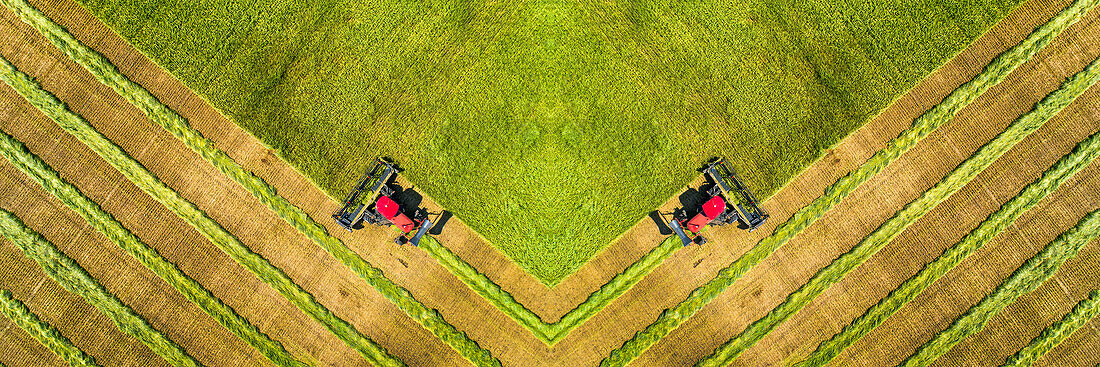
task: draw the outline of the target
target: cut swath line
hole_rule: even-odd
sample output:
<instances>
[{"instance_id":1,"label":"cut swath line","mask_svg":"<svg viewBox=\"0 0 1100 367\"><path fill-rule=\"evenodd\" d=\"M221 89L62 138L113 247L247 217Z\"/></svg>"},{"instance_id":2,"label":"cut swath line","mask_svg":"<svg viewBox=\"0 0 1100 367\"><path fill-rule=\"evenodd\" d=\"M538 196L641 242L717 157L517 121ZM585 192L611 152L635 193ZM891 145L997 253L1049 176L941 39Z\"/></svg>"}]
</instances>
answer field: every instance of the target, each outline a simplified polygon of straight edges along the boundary
<instances>
[{"instance_id":1,"label":"cut swath line","mask_svg":"<svg viewBox=\"0 0 1100 367\"><path fill-rule=\"evenodd\" d=\"M861 185L946 122L990 88L1000 83L1014 70L1027 61L1052 41L1058 35L1098 4L1097 0L1078 0L1045 24L1034 31L1022 42L996 57L975 78L952 91L944 100L916 119L911 127L900 134L858 168L826 188L823 194L797 212L789 219L774 230L773 234L763 240L727 267L721 270L715 278L692 291L685 300L661 313L657 320L628 340L601 362L601 366L624 366L688 319L740 278L749 270L815 221Z\"/></svg>"},{"instance_id":2,"label":"cut swath line","mask_svg":"<svg viewBox=\"0 0 1100 367\"><path fill-rule=\"evenodd\" d=\"M38 233L29 228L17 217L12 213L0 208L0 234L6 237L30 259L36 261L47 275L68 291L82 297L106 316L112 320L119 329L140 341L171 365L197 367L201 365L189 355L178 345L152 326L139 314L123 303L100 284L78 264L62 252Z\"/></svg>"},{"instance_id":3,"label":"cut swath line","mask_svg":"<svg viewBox=\"0 0 1100 367\"><path fill-rule=\"evenodd\" d=\"M441 244L433 238L427 237L419 245L429 254L477 293L492 303L499 309L525 327L546 344L552 345L561 340L572 330L586 321L624 293L672 255L677 250L683 247L676 237L670 237L594 292L583 302L567 313L557 322L547 323L516 301L511 295Z\"/></svg>"},{"instance_id":4,"label":"cut swath line","mask_svg":"<svg viewBox=\"0 0 1100 367\"><path fill-rule=\"evenodd\" d=\"M52 326L40 319L6 289L0 289L0 311L17 325L45 346L71 366L99 367L93 358L82 351Z\"/></svg>"},{"instance_id":5,"label":"cut swath line","mask_svg":"<svg viewBox=\"0 0 1100 367\"><path fill-rule=\"evenodd\" d=\"M940 332L921 347L901 364L907 367L928 365L950 350L958 343L982 329L990 320L1006 307L1014 303L1019 297L1036 289L1052 276L1064 262L1076 256L1083 247L1100 235L1100 209L1088 214L1073 228L1065 232L1018 268L993 291L952 323L950 327Z\"/></svg>"},{"instance_id":6,"label":"cut swath line","mask_svg":"<svg viewBox=\"0 0 1100 367\"><path fill-rule=\"evenodd\" d=\"M386 278L381 271L363 259L338 239L328 234L324 228L309 217L305 212L277 194L275 188L245 169L196 130L192 128L184 118L158 100L144 88L128 79L106 58L81 43L65 30L23 0L2 0L4 4L11 9L25 22L31 25L64 53L86 69L99 81L112 89L148 116L150 120L167 130L224 174L239 184L283 219L354 272L399 308L474 364L484 366L493 366L501 364L490 353L444 320L438 311L429 308L418 301L406 290ZM372 360L386 359L381 354L370 352L377 355Z\"/></svg>"},{"instance_id":7,"label":"cut swath line","mask_svg":"<svg viewBox=\"0 0 1100 367\"><path fill-rule=\"evenodd\" d=\"M1067 314L1060 320L1045 329L1028 344L1006 360L1004 367L1023 367L1030 366L1040 358L1058 345L1093 318L1100 314L1100 290L1093 290L1088 297L1080 302Z\"/></svg>"},{"instance_id":8,"label":"cut swath line","mask_svg":"<svg viewBox=\"0 0 1100 367\"><path fill-rule=\"evenodd\" d=\"M67 109L65 105L49 92L44 90L27 75L15 69L7 60L0 57L0 78L53 121L82 142L136 185L193 227L229 256L276 290L302 311L319 323L371 362L378 365L405 365L401 361L389 354L380 346L316 301L313 296L292 281L285 273L251 250L207 215L166 185L124 151L97 131L83 118Z\"/></svg>"},{"instance_id":9,"label":"cut swath line","mask_svg":"<svg viewBox=\"0 0 1100 367\"><path fill-rule=\"evenodd\" d=\"M726 366L780 324L799 312L802 308L884 247L906 229L956 192L960 190L1014 146L1038 129L1100 79L1100 59L1097 59L1080 72L1071 77L1057 90L1051 93L1035 105L1034 109L1020 117L996 137L984 145L929 190L907 205L851 249L820 270L807 282L761 319L754 322L738 335L717 348L715 352L699 362L698 366Z\"/></svg>"},{"instance_id":10,"label":"cut swath line","mask_svg":"<svg viewBox=\"0 0 1100 367\"><path fill-rule=\"evenodd\" d=\"M958 242L903 283L837 334L830 339L821 343L813 353L797 365L803 367L824 365L875 328L972 254L981 248L1009 226L1025 212L1036 205L1044 198L1058 189L1061 185L1086 167L1100 155L1100 132L1078 144L1074 151L1063 157L1051 167L1038 179L1021 190L1019 194L1007 202Z\"/></svg>"},{"instance_id":11,"label":"cut swath line","mask_svg":"<svg viewBox=\"0 0 1100 367\"><path fill-rule=\"evenodd\" d=\"M453 328L434 326L447 324L440 318L434 320L435 314L387 279L378 275L382 273L349 249L337 239L332 237L303 211L276 194L274 188L245 169L190 126L184 118L157 100L152 94L117 71L112 63L82 44L39 12L14 0L4 0L26 21L37 29L72 59L89 70L96 79L113 89L147 115L153 121L169 131L226 175L241 185L285 220L346 265L403 310L470 360L478 364L494 364L491 355ZM460 258L434 240L428 240L428 244L422 247L442 265L454 274L472 289L548 345L554 344L629 289L679 248L671 243L662 243L592 294L582 303L554 323L547 323L517 301L512 296Z\"/></svg>"},{"instance_id":12,"label":"cut swath line","mask_svg":"<svg viewBox=\"0 0 1100 367\"><path fill-rule=\"evenodd\" d=\"M155 249L141 241L113 217L75 187L64 180L49 165L29 151L17 140L4 132L0 132L0 154L7 158L15 167L39 184L46 191L84 218L89 225L94 228L176 289L185 297L242 340L254 348L278 366L302 366L301 362L297 361L277 342L272 340L206 289L202 285L179 270L176 265L161 256Z\"/></svg>"}]
</instances>

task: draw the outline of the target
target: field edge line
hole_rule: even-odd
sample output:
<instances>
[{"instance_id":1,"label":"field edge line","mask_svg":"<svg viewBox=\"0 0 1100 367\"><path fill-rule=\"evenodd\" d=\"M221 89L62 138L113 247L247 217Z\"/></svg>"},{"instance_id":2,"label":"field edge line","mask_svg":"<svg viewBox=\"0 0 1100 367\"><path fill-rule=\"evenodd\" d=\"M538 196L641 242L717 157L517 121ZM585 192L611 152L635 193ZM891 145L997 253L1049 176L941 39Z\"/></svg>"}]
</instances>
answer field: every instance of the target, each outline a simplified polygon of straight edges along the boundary
<instances>
[{"instance_id":1,"label":"field edge line","mask_svg":"<svg viewBox=\"0 0 1100 367\"><path fill-rule=\"evenodd\" d=\"M1064 9L1052 19L1032 32L1021 42L997 56L973 79L956 88L938 104L914 120L912 126L887 143L886 147L877 152L862 165L827 187L822 195L795 213L785 222L777 227L771 236L765 238L729 266L723 269L710 281L692 291L688 298L673 307L662 312L655 321L626 341L601 362L600 367L624 366L680 325L732 284L745 273L815 221L863 183L876 174L929 134L947 121L982 94L1005 79L1009 74L1036 54L1052 41L1054 37L1079 20L1081 16L1097 4L1097 0L1078 0L1072 5Z\"/></svg>"}]
</instances>

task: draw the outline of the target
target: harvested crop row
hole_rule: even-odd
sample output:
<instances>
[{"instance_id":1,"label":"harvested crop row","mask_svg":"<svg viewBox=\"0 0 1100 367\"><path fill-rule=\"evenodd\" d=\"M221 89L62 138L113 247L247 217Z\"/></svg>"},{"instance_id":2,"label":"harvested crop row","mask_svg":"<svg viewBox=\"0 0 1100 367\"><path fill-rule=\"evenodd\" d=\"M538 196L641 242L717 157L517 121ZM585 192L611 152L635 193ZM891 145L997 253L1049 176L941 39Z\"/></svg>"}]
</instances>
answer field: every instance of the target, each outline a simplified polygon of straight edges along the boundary
<instances>
[{"instance_id":1,"label":"harvested crop row","mask_svg":"<svg viewBox=\"0 0 1100 367\"><path fill-rule=\"evenodd\" d=\"M59 176L51 167L24 147L21 143L6 133L0 131L0 154L7 158L14 166L41 185L43 189L56 197L64 204L82 217L93 227L175 288L189 300L234 334L254 348L278 366L298 366L303 364L292 357L280 343L271 339L225 304L199 283L182 272L175 265L164 258L153 248L140 240L101 207Z\"/></svg>"},{"instance_id":2,"label":"harvested crop row","mask_svg":"<svg viewBox=\"0 0 1100 367\"><path fill-rule=\"evenodd\" d=\"M99 366L93 358L86 354L73 344L57 330L47 323L42 321L21 302L16 299L7 289L0 289L0 313L2 313L61 358L71 366Z\"/></svg>"},{"instance_id":3,"label":"harvested crop row","mask_svg":"<svg viewBox=\"0 0 1100 367\"><path fill-rule=\"evenodd\" d=\"M1018 268L992 292L954 321L951 326L940 332L901 364L905 366L926 366L947 352L964 339L980 330L1004 308L1015 302L1019 297L1032 291L1037 288L1054 275L1055 271L1066 261L1074 257L1086 245L1100 235L1100 209L1088 214L1073 228L1065 232Z\"/></svg>"},{"instance_id":4,"label":"harvested crop row","mask_svg":"<svg viewBox=\"0 0 1100 367\"><path fill-rule=\"evenodd\" d=\"M477 293L487 300L502 312L530 331L539 339L548 344L552 344L549 334L549 325L544 322L534 313L515 300L512 295L493 282L468 263L442 245L434 237L426 236L421 239L419 247L425 251L464 283Z\"/></svg>"},{"instance_id":5,"label":"harvested crop row","mask_svg":"<svg viewBox=\"0 0 1100 367\"><path fill-rule=\"evenodd\" d=\"M25 256L37 262L48 276L70 292L80 296L113 321L120 330L139 340L173 366L202 366L174 342L169 339L128 306L123 303L101 285L79 265L38 233L29 228L12 213L0 208L0 232L19 248Z\"/></svg>"},{"instance_id":6,"label":"harvested crop row","mask_svg":"<svg viewBox=\"0 0 1100 367\"><path fill-rule=\"evenodd\" d=\"M192 226L233 259L271 286L296 306L354 349L371 362L380 365L405 365L401 361L390 355L384 349L316 301L313 296L292 281L285 273L251 250L207 215L166 185L124 151L97 131L82 117L68 110L66 106L49 92L44 90L27 75L15 69L6 59L0 58L0 77L28 101L68 132L78 138L140 188Z\"/></svg>"},{"instance_id":7,"label":"harvested crop row","mask_svg":"<svg viewBox=\"0 0 1100 367\"><path fill-rule=\"evenodd\" d=\"M807 304L887 245L907 228L963 187L1019 142L1038 129L1100 79L1100 59L1096 59L1082 71L1069 78L1059 89L1049 94L1035 105L1034 109L1020 117L1001 133L960 164L941 181L899 211L851 249L820 270L806 283L790 295L779 305L762 318L752 323L742 332L716 349L714 353L699 361L698 366L726 366L780 324L796 314Z\"/></svg>"},{"instance_id":8,"label":"harvested crop row","mask_svg":"<svg viewBox=\"0 0 1100 367\"><path fill-rule=\"evenodd\" d=\"M1096 0L1078 0L1035 31L1020 43L996 57L973 79L955 89L937 105L914 120L913 125L888 143L884 149L877 152L862 165L825 189L823 194L791 216L787 221L777 227L769 237L765 238L729 266L721 270L715 278L692 291L688 298L670 309L666 309L655 321L611 353L606 359L601 362L601 366L624 366L680 325L731 285L750 269L810 225L866 181L878 173L929 134L951 119L963 108L968 105L990 88L1000 83L1014 70L1027 61L1052 41L1054 37L1076 22L1100 2Z\"/></svg>"},{"instance_id":9,"label":"harvested crop row","mask_svg":"<svg viewBox=\"0 0 1100 367\"><path fill-rule=\"evenodd\" d=\"M826 364L851 345L875 328L972 254L981 248L1009 226L1026 211L1038 204L1041 200L1058 189L1061 185L1087 166L1100 155L1100 132L1079 143L1073 152L1063 157L1036 180L1020 191L1018 195L1007 202L958 242L907 280L837 334L830 339L821 343L815 352L797 365L801 366L817 366Z\"/></svg>"},{"instance_id":10,"label":"harvested crop row","mask_svg":"<svg viewBox=\"0 0 1100 367\"><path fill-rule=\"evenodd\" d=\"M196 130L192 128L184 118L158 100L144 88L128 79L106 58L81 43L61 27L23 0L2 0L4 4L15 12L22 20L35 28L52 43L77 63L86 68L97 80L113 89L121 96L147 115L151 120L170 132L215 167L243 187L296 229L335 257L407 314L476 365L487 366L500 365L498 361L486 350L444 320L438 311L429 308L418 301L406 290L386 278L381 271L363 259L339 240L331 235L303 211L276 193L275 188L245 169Z\"/></svg>"},{"instance_id":11,"label":"harvested crop row","mask_svg":"<svg viewBox=\"0 0 1100 367\"><path fill-rule=\"evenodd\" d=\"M1100 290L1095 290L1090 293L1088 298L1080 302L1064 317L1047 328L1039 335L1034 338L1029 344L1007 359L1003 366L1022 367L1030 366L1040 358L1063 341L1093 318L1100 314Z\"/></svg>"},{"instance_id":12,"label":"harvested crop row","mask_svg":"<svg viewBox=\"0 0 1100 367\"><path fill-rule=\"evenodd\" d=\"M682 247L676 237L670 237L594 292L583 302L567 313L556 323L547 323L514 299L511 295L441 244L435 238L425 237L419 246L425 250L444 267L450 271L477 293L492 303L499 309L525 327L546 344L553 345L569 334L569 332L597 313L628 290Z\"/></svg>"}]
</instances>

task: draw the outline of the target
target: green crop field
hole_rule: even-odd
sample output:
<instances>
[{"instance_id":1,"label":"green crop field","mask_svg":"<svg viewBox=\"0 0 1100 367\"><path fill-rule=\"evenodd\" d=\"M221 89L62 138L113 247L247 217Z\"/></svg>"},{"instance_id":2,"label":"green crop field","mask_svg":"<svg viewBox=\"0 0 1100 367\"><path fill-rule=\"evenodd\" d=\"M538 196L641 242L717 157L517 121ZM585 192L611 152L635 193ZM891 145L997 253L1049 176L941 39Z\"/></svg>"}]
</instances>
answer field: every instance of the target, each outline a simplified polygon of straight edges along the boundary
<instances>
[{"instance_id":1,"label":"green crop field","mask_svg":"<svg viewBox=\"0 0 1100 367\"><path fill-rule=\"evenodd\" d=\"M133 356L115 353L126 342L173 365L268 363L275 365L513 366L534 364L624 366L822 365L834 359L862 365L947 363L967 365L1051 363L1096 364L1094 322L1100 299L1093 258L1097 256L1100 136L1094 116L1100 68L1100 35L1100 0L749 1L418 2L159 0L0 0L0 114L0 195L0 234L15 246L2 255L36 262L47 277L39 281L5 273L0 307L16 333L0 340L2 363L58 357L75 364L126 364ZM434 227L416 246L394 246L389 229L330 232L329 211L376 156L391 157L420 194L462 219L457 224ZM698 168L712 156L726 157L761 199L773 217L760 231L708 228L706 244L684 246L678 236L647 224L650 210L685 206L684 184L700 180ZM39 287L51 280L105 314L109 320L93 326ZM113 263L76 232L96 236L121 261ZM156 282L153 288L128 286L130 277Z\"/></svg>"},{"instance_id":2,"label":"green crop field","mask_svg":"<svg viewBox=\"0 0 1100 367\"><path fill-rule=\"evenodd\" d=\"M546 285L554 286L689 181L701 163L712 156L727 156L763 199L1012 10L1020 0L862 2L854 4L836 1L520 2L257 1L241 3L153 0L79 1L131 43L272 148L334 198L342 195L375 156L390 156L401 164L412 182Z\"/></svg>"}]
</instances>

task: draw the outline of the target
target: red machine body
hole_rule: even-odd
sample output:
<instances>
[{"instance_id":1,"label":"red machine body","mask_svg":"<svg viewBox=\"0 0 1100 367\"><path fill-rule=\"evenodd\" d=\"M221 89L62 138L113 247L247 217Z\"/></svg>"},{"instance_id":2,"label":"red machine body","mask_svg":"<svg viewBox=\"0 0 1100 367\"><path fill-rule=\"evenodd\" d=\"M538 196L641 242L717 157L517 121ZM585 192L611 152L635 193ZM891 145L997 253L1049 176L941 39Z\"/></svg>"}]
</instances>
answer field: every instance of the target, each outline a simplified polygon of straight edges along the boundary
<instances>
[{"instance_id":1,"label":"red machine body","mask_svg":"<svg viewBox=\"0 0 1100 367\"><path fill-rule=\"evenodd\" d=\"M726 201L720 196L714 196L702 205L701 211L695 216L685 223L684 227L694 234L699 233L705 226L709 224L726 210Z\"/></svg>"},{"instance_id":2,"label":"red machine body","mask_svg":"<svg viewBox=\"0 0 1100 367\"><path fill-rule=\"evenodd\" d=\"M686 208L681 208L673 212L674 218L669 222L669 226L681 240L685 246L695 243L700 245L706 243L706 239L701 236L700 232L709 225L724 225L738 222L744 225L750 232L764 223L768 217L767 213L760 209L755 198L732 169L726 166L724 160L718 159L705 168L704 173L714 185L704 193L709 197L696 211Z\"/></svg>"},{"instance_id":3,"label":"red machine body","mask_svg":"<svg viewBox=\"0 0 1100 367\"><path fill-rule=\"evenodd\" d=\"M379 196L376 202L376 210L403 232L407 234L414 230L418 227L418 223L409 218L408 216L401 212L400 206L388 196Z\"/></svg>"},{"instance_id":4,"label":"red machine body","mask_svg":"<svg viewBox=\"0 0 1100 367\"><path fill-rule=\"evenodd\" d=\"M396 192L387 184L398 172L397 167L380 157L373 168L366 173L356 186L347 196L343 202L343 206L332 215L338 224L349 231L356 229L360 224L365 223L382 226L394 225L402 232L401 236L396 238L395 242L399 244L411 243L416 246L432 224L432 220L428 218L429 213L424 209L418 208L411 212L411 216L404 213L400 205L390 197Z\"/></svg>"}]
</instances>

